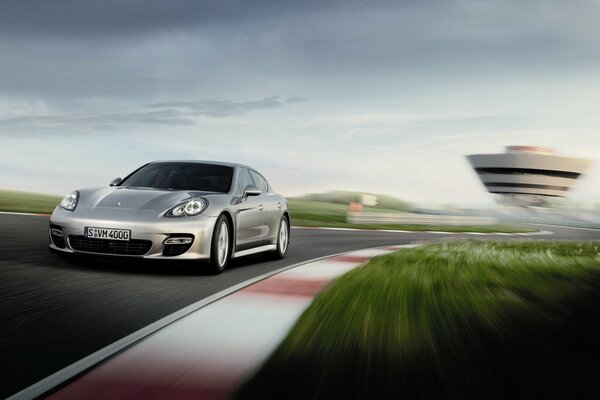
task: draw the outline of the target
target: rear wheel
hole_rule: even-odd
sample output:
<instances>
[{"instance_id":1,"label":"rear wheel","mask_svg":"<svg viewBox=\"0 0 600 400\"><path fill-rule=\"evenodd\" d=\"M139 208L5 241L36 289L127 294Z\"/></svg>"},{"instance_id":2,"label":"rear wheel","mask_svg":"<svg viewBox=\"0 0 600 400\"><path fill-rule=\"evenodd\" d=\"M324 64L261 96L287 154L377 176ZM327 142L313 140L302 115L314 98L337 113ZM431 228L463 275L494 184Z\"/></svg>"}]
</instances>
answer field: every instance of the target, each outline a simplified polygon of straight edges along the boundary
<instances>
[{"instance_id":1,"label":"rear wheel","mask_svg":"<svg viewBox=\"0 0 600 400\"><path fill-rule=\"evenodd\" d=\"M289 231L290 233L289 224L287 219L284 215L280 221L277 239L277 249L269 254L271 256L276 259L282 259L286 256L288 248L289 242Z\"/></svg>"},{"instance_id":2,"label":"rear wheel","mask_svg":"<svg viewBox=\"0 0 600 400\"><path fill-rule=\"evenodd\" d=\"M231 252L230 233L230 227L229 222L225 216L221 215L218 219L214 229L211 246L210 266L211 272L217 274L222 272L226 267L230 259Z\"/></svg>"}]
</instances>

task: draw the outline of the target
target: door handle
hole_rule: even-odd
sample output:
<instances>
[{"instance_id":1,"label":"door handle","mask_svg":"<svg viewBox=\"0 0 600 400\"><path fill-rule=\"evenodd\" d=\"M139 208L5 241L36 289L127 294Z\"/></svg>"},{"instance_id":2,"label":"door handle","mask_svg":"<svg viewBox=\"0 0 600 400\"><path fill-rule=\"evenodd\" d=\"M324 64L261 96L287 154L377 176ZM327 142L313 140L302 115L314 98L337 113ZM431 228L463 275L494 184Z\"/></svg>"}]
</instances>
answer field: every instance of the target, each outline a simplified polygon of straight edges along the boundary
<instances>
[{"instance_id":1,"label":"door handle","mask_svg":"<svg viewBox=\"0 0 600 400\"><path fill-rule=\"evenodd\" d=\"M259 211L263 211L264 208L262 204L258 206Z\"/></svg>"},{"instance_id":2,"label":"door handle","mask_svg":"<svg viewBox=\"0 0 600 400\"><path fill-rule=\"evenodd\" d=\"M281 202L279 202L278 201L277 206L280 210L282 207L282 206Z\"/></svg>"}]
</instances>

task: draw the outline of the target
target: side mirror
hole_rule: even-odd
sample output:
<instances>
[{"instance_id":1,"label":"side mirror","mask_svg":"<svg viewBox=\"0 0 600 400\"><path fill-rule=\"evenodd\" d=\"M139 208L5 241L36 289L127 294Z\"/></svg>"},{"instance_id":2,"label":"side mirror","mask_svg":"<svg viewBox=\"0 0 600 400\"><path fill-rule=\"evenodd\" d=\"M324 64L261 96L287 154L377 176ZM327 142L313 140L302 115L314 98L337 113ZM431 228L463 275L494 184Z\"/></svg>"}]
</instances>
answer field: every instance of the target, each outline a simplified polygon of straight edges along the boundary
<instances>
[{"instance_id":1,"label":"side mirror","mask_svg":"<svg viewBox=\"0 0 600 400\"><path fill-rule=\"evenodd\" d=\"M257 196L263 193L262 192L258 187L257 187L253 185L249 185L245 187L244 192L244 197L253 196Z\"/></svg>"},{"instance_id":2,"label":"side mirror","mask_svg":"<svg viewBox=\"0 0 600 400\"><path fill-rule=\"evenodd\" d=\"M117 178L116 178L109 183L109 186L115 186L119 184L122 180L123 179L119 177Z\"/></svg>"}]
</instances>

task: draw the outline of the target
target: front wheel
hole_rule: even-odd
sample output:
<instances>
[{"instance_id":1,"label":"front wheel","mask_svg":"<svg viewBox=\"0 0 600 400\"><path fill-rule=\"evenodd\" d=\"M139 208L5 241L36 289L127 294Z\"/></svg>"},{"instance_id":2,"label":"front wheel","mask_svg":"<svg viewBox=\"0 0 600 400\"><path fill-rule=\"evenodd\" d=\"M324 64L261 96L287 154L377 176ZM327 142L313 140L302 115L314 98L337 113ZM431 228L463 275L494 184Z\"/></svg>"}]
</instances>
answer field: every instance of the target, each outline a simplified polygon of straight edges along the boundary
<instances>
[{"instance_id":1,"label":"front wheel","mask_svg":"<svg viewBox=\"0 0 600 400\"><path fill-rule=\"evenodd\" d=\"M214 229L211 246L210 267L211 272L215 274L221 273L226 267L230 259L231 253L230 233L229 235L230 228L229 222L225 216L221 215L218 219Z\"/></svg>"},{"instance_id":2,"label":"front wheel","mask_svg":"<svg viewBox=\"0 0 600 400\"><path fill-rule=\"evenodd\" d=\"M289 242L289 235L290 231L288 222L287 217L283 216L280 221L277 239L277 249L268 255L270 255L276 259L282 259L286 256L288 248Z\"/></svg>"}]
</instances>

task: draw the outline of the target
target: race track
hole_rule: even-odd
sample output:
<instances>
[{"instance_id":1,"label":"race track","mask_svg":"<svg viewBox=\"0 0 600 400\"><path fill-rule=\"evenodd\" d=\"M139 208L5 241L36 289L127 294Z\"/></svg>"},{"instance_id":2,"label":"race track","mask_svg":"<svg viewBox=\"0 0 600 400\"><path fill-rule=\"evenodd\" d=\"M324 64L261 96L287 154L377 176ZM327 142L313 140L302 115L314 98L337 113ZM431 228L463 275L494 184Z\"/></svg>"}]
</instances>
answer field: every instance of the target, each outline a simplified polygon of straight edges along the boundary
<instances>
[{"instance_id":1,"label":"race track","mask_svg":"<svg viewBox=\"0 0 600 400\"><path fill-rule=\"evenodd\" d=\"M261 256L252 256L234 261L230 269L217 277L204 273L201 263L151 262L101 258L67 259L47 251L47 217L35 216L0 214L0 348L1 398L14 393L101 348L181 308L236 284L282 267L318 257L357 249L443 239L468 238L486 238L490 235L450 235L430 233L404 233L299 229L293 229L288 257L278 261L267 261ZM537 240L565 239L570 240L600 240L600 231L545 226L539 228L555 232L551 235L513 237ZM514 238L506 235L495 238Z\"/></svg>"}]
</instances>

